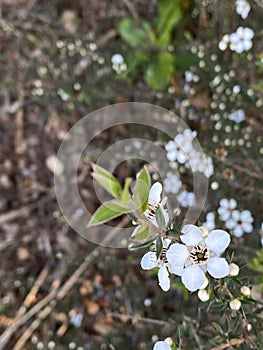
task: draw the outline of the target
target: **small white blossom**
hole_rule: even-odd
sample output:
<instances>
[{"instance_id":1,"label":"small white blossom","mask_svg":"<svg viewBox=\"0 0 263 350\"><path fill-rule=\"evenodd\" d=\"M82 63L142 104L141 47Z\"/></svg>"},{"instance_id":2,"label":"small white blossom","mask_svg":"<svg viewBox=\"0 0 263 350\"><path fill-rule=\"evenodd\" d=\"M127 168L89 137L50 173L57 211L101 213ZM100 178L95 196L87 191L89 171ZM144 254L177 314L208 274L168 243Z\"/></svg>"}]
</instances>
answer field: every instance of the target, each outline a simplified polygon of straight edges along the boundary
<instances>
[{"instance_id":1,"label":"small white blossom","mask_svg":"<svg viewBox=\"0 0 263 350\"><path fill-rule=\"evenodd\" d=\"M254 36L254 31L250 28L247 27L245 28L241 26L235 32L230 35L230 49L238 53L242 53L243 51L247 51L252 48L253 45L252 40Z\"/></svg>"},{"instance_id":2,"label":"small white blossom","mask_svg":"<svg viewBox=\"0 0 263 350\"><path fill-rule=\"evenodd\" d=\"M172 345L170 341L170 338L166 338L168 339L165 339L165 341L160 341L156 342L153 348L153 350L172 350L171 345Z\"/></svg>"},{"instance_id":3,"label":"small white blossom","mask_svg":"<svg viewBox=\"0 0 263 350\"><path fill-rule=\"evenodd\" d=\"M203 224L203 226L207 228L207 229L211 231L211 230L215 229L215 214L212 212L208 212L206 216L206 220Z\"/></svg>"},{"instance_id":4,"label":"small white blossom","mask_svg":"<svg viewBox=\"0 0 263 350\"><path fill-rule=\"evenodd\" d=\"M219 43L218 46L221 51L225 51L227 48L229 44L230 40L230 36L227 34L225 34L222 39Z\"/></svg>"},{"instance_id":5,"label":"small white blossom","mask_svg":"<svg viewBox=\"0 0 263 350\"><path fill-rule=\"evenodd\" d=\"M237 204L237 203L235 199L228 199L230 200L223 198L225 199L221 199L219 203L220 205L217 211L220 216L220 218L222 221L226 221L230 218L233 211L236 208Z\"/></svg>"},{"instance_id":6,"label":"small white blossom","mask_svg":"<svg viewBox=\"0 0 263 350\"><path fill-rule=\"evenodd\" d=\"M165 223L168 224L169 218L168 212L164 208L167 198L161 199L162 188L162 184L158 182L157 182L152 185L149 193L148 206L148 207L144 213L145 220L139 220L139 224L134 230L131 236L131 237L135 237L142 224L148 221L155 226L158 227L155 216L155 213L159 207L161 209L165 220ZM136 224L138 223L134 222L132 223Z\"/></svg>"},{"instance_id":7,"label":"small white blossom","mask_svg":"<svg viewBox=\"0 0 263 350\"><path fill-rule=\"evenodd\" d=\"M180 206L185 207L189 207L194 205L196 201L196 198L194 193L193 192L189 192L186 190L184 190L179 194L178 199Z\"/></svg>"},{"instance_id":8,"label":"small white blossom","mask_svg":"<svg viewBox=\"0 0 263 350\"><path fill-rule=\"evenodd\" d=\"M141 261L141 265L142 269L147 270L154 269L152 268L158 267L159 269L158 274L158 278L159 284L163 291L168 291L170 288L170 282L168 268L169 270L169 265L166 259L165 253L164 252L170 244L171 240L167 239L163 239L162 241L164 250L160 255L158 259L155 251L152 251L148 252L142 257Z\"/></svg>"},{"instance_id":9,"label":"small white blossom","mask_svg":"<svg viewBox=\"0 0 263 350\"><path fill-rule=\"evenodd\" d=\"M251 293L251 289L250 288L246 286L242 286L240 290L243 295L247 297L250 297Z\"/></svg>"},{"instance_id":10,"label":"small white blossom","mask_svg":"<svg viewBox=\"0 0 263 350\"><path fill-rule=\"evenodd\" d=\"M237 0L236 3L236 10L237 14L238 14L244 19L246 19L251 9L251 7L249 3L245 0Z\"/></svg>"},{"instance_id":11,"label":"small white blossom","mask_svg":"<svg viewBox=\"0 0 263 350\"><path fill-rule=\"evenodd\" d=\"M165 192L170 193L178 193L178 192L182 186L182 184L178 176L177 175L173 175L164 179L164 188Z\"/></svg>"},{"instance_id":12,"label":"small white blossom","mask_svg":"<svg viewBox=\"0 0 263 350\"><path fill-rule=\"evenodd\" d=\"M113 65L120 65L124 63L124 59L122 55L118 53L114 54L111 58L111 61Z\"/></svg>"},{"instance_id":13,"label":"small white blossom","mask_svg":"<svg viewBox=\"0 0 263 350\"><path fill-rule=\"evenodd\" d=\"M229 119L237 123L240 123L245 120L245 113L243 109L239 109L234 111L229 115Z\"/></svg>"},{"instance_id":14,"label":"small white blossom","mask_svg":"<svg viewBox=\"0 0 263 350\"><path fill-rule=\"evenodd\" d=\"M168 160L173 161L177 161L181 164L185 164L189 157L189 155L193 149L193 145L192 143L194 138L196 137L197 133L196 131L192 131L188 129L185 129L183 133L176 135L175 139L170 141L166 144L165 148L167 152L167 156Z\"/></svg>"},{"instance_id":15,"label":"small white blossom","mask_svg":"<svg viewBox=\"0 0 263 350\"><path fill-rule=\"evenodd\" d=\"M176 243L170 246L166 254L167 259L170 265L170 272L182 277L182 282L189 291L195 291L201 288L201 287L206 281L205 273L208 272L212 277L217 278L226 277L230 271L229 266L225 258L221 258L220 256L228 246L230 242L230 235L225 231L217 229L210 232L208 236L204 238L201 230L196 226L190 224L184 226L182 230L184 234L179 237L184 244Z\"/></svg>"},{"instance_id":16,"label":"small white blossom","mask_svg":"<svg viewBox=\"0 0 263 350\"><path fill-rule=\"evenodd\" d=\"M238 211L240 210L234 210L232 213L231 218L226 221L226 227L233 230L233 234L237 237L241 237L245 233L251 233L253 229L253 225L252 224L254 220L250 211L248 210Z\"/></svg>"},{"instance_id":17,"label":"small white blossom","mask_svg":"<svg viewBox=\"0 0 263 350\"><path fill-rule=\"evenodd\" d=\"M213 162L211 157L208 157L203 153L193 150L189 158L189 162L186 165L187 168L191 168L192 173L193 172L197 172L198 171L204 174L208 178L212 176L214 172Z\"/></svg>"}]
</instances>

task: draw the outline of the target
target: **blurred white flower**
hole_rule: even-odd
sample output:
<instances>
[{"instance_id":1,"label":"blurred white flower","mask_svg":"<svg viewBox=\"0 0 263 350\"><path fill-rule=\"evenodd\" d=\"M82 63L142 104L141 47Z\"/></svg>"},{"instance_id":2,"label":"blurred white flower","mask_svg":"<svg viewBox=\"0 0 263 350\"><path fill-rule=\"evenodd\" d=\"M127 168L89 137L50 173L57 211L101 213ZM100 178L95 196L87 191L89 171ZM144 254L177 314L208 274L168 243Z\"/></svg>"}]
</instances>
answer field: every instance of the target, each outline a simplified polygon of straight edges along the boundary
<instances>
[{"instance_id":1,"label":"blurred white flower","mask_svg":"<svg viewBox=\"0 0 263 350\"><path fill-rule=\"evenodd\" d=\"M184 244L176 243L170 246L166 254L167 259L170 265L170 272L182 277L182 282L189 291L196 291L205 283L206 279L205 275L206 271L214 278L219 278L226 277L230 271L229 266L225 258L220 257L221 253L227 248L230 242L230 235L225 231L219 229L211 231L205 240L203 237L202 231L196 226L190 224L184 226L182 230L184 234L179 237Z\"/></svg>"},{"instance_id":2,"label":"blurred white flower","mask_svg":"<svg viewBox=\"0 0 263 350\"><path fill-rule=\"evenodd\" d=\"M236 299L232 299L234 300L231 300L229 304L231 309L235 311L238 311L240 309L241 305L241 304L240 300Z\"/></svg>"},{"instance_id":3,"label":"blurred white flower","mask_svg":"<svg viewBox=\"0 0 263 350\"><path fill-rule=\"evenodd\" d=\"M237 123L240 123L245 120L245 113L243 109L239 109L234 111L229 115L229 119Z\"/></svg>"},{"instance_id":4,"label":"blurred white flower","mask_svg":"<svg viewBox=\"0 0 263 350\"><path fill-rule=\"evenodd\" d=\"M178 193L178 192L182 186L182 184L178 176L176 175L171 175L173 176L168 176L168 177L164 179L164 191L170 193Z\"/></svg>"},{"instance_id":5,"label":"blurred white flower","mask_svg":"<svg viewBox=\"0 0 263 350\"><path fill-rule=\"evenodd\" d=\"M157 341L159 342L155 343L155 346L154 344L153 350L172 350L171 346L165 341Z\"/></svg>"},{"instance_id":6,"label":"blurred white flower","mask_svg":"<svg viewBox=\"0 0 263 350\"><path fill-rule=\"evenodd\" d=\"M252 224L254 220L250 211L248 210L238 211L240 210L234 210L232 213L231 217L227 220L225 224L228 229L232 229L233 230L233 234L237 237L241 237L245 233L251 233L253 229L253 225Z\"/></svg>"},{"instance_id":7,"label":"blurred white flower","mask_svg":"<svg viewBox=\"0 0 263 350\"><path fill-rule=\"evenodd\" d=\"M219 203L220 205L217 211L220 216L220 218L222 221L226 221L230 218L233 211L236 208L237 204L237 203L235 199L228 199L230 200L223 198L225 199L221 199Z\"/></svg>"},{"instance_id":8,"label":"blurred white flower","mask_svg":"<svg viewBox=\"0 0 263 350\"><path fill-rule=\"evenodd\" d=\"M172 240L166 239L162 239L163 249L158 259L155 251L151 251L146 253L142 258L141 261L141 265L142 269L147 270L153 269L153 268L157 267L159 268L158 277L159 284L163 291L168 291L170 288L170 282L168 269L169 267L166 257L166 251L171 241Z\"/></svg>"},{"instance_id":9,"label":"blurred white flower","mask_svg":"<svg viewBox=\"0 0 263 350\"><path fill-rule=\"evenodd\" d=\"M190 156L190 162L188 162L186 166L191 169L192 172L196 172L198 171L202 173L207 177L209 178L210 177L213 175L214 171L213 161L211 157L207 157L204 153L193 151Z\"/></svg>"},{"instance_id":10,"label":"blurred white flower","mask_svg":"<svg viewBox=\"0 0 263 350\"><path fill-rule=\"evenodd\" d=\"M230 49L238 53L242 53L244 51L251 49L253 45L252 40L254 36L254 31L250 28L247 27L245 28L241 26L235 32L230 35Z\"/></svg>"},{"instance_id":11,"label":"blurred white flower","mask_svg":"<svg viewBox=\"0 0 263 350\"><path fill-rule=\"evenodd\" d=\"M236 3L236 10L237 14L238 14L244 19L246 19L251 9L251 7L249 3L245 0L237 0Z\"/></svg>"},{"instance_id":12,"label":"blurred white flower","mask_svg":"<svg viewBox=\"0 0 263 350\"><path fill-rule=\"evenodd\" d=\"M111 57L111 61L113 65L120 65L124 63L124 59L122 55L118 53L116 53Z\"/></svg>"},{"instance_id":13,"label":"blurred white flower","mask_svg":"<svg viewBox=\"0 0 263 350\"><path fill-rule=\"evenodd\" d=\"M163 208L165 204L167 199L166 196L162 201L161 198L162 188L162 184L158 182L155 182L151 187L149 194L148 203L148 207L144 213L145 219L146 220L138 220L138 222L132 222L136 225L138 223L138 225L134 230L131 236L131 237L135 237L142 224L146 222L148 220L152 224L157 227L158 227L155 216L155 213L159 207L162 211L163 215L165 219L165 223L168 224L169 218L169 216L167 210Z\"/></svg>"},{"instance_id":14,"label":"blurred white flower","mask_svg":"<svg viewBox=\"0 0 263 350\"><path fill-rule=\"evenodd\" d=\"M225 34L222 39L219 43L218 46L221 51L225 51L227 48L229 44L230 40L230 36L227 34Z\"/></svg>"},{"instance_id":15,"label":"blurred white flower","mask_svg":"<svg viewBox=\"0 0 263 350\"><path fill-rule=\"evenodd\" d=\"M196 83L200 80L199 76L188 70L183 74L185 74L185 78L186 84L184 86L184 90L187 94L188 93L191 87L189 83L193 82Z\"/></svg>"},{"instance_id":16,"label":"blurred white flower","mask_svg":"<svg viewBox=\"0 0 263 350\"><path fill-rule=\"evenodd\" d=\"M208 212L206 216L206 220L203 224L203 226L207 228L207 229L211 231L211 230L215 229L215 214L212 212Z\"/></svg>"},{"instance_id":17,"label":"blurred white flower","mask_svg":"<svg viewBox=\"0 0 263 350\"><path fill-rule=\"evenodd\" d=\"M192 192L188 192L187 190L183 190L178 196L178 201L180 205L180 206L185 207L189 207L194 205L196 201L195 194Z\"/></svg>"},{"instance_id":18,"label":"blurred white flower","mask_svg":"<svg viewBox=\"0 0 263 350\"><path fill-rule=\"evenodd\" d=\"M260 236L261 234L261 244L263 247L263 221L261 224Z\"/></svg>"},{"instance_id":19,"label":"blurred white flower","mask_svg":"<svg viewBox=\"0 0 263 350\"><path fill-rule=\"evenodd\" d=\"M176 135L175 139L170 141L166 144L165 148L167 152L167 156L168 160L173 161L177 161L181 164L185 164L189 157L189 155L193 149L193 145L192 143L194 138L196 137L197 133L196 131L192 131L188 129L187 129L182 132L184 133Z\"/></svg>"}]
</instances>

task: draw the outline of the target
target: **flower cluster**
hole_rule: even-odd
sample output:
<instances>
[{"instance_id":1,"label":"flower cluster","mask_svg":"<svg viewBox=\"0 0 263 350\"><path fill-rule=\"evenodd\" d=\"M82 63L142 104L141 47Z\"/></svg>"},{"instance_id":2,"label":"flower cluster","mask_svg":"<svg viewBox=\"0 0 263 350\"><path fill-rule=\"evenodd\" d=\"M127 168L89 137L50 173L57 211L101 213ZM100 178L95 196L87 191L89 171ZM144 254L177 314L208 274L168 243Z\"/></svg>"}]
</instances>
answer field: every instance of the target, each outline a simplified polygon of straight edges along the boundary
<instances>
[{"instance_id":1,"label":"flower cluster","mask_svg":"<svg viewBox=\"0 0 263 350\"><path fill-rule=\"evenodd\" d=\"M229 35L230 34L225 34L222 39L219 43L218 46L221 51L225 51L228 47L233 51L234 51L239 54L245 51L247 51L251 49L253 45L252 40L254 36L254 32L251 28L239 26L236 31Z\"/></svg>"},{"instance_id":2,"label":"flower cluster","mask_svg":"<svg viewBox=\"0 0 263 350\"><path fill-rule=\"evenodd\" d=\"M197 131L192 131L186 128L182 133L178 134L174 139L170 141L166 144L165 148L167 152L167 157L169 161L173 162L177 161L179 164L183 164L186 168L190 168L192 172L199 172L203 173L207 177L213 176L214 171L213 162L211 157L207 157L202 153L197 150L194 146L194 140L197 135Z\"/></svg>"},{"instance_id":3,"label":"flower cluster","mask_svg":"<svg viewBox=\"0 0 263 350\"><path fill-rule=\"evenodd\" d=\"M161 244L161 248L158 252L157 239L153 242L153 250L146 253L141 260L141 266L145 271L154 268L159 268L158 275L159 286L165 291L170 290L170 281L169 274L174 274L181 277L183 283L188 290L192 292L202 288L206 280L205 275L207 271L212 277L217 278L226 277L230 271L229 266L225 258L220 257L221 255L228 246L230 242L230 235L225 231L217 229L210 232L206 229L203 229L191 224L183 226L178 243L169 238L169 233L164 237L159 237ZM162 185L158 182L152 186L150 191L148 208L144 214L146 219L151 221L154 226L158 227L155 215L157 208L161 208L165 222L165 228L169 222L169 217L167 211L163 207L163 202L161 199ZM135 237L140 225L134 230L133 236Z\"/></svg>"},{"instance_id":4,"label":"flower cluster","mask_svg":"<svg viewBox=\"0 0 263 350\"><path fill-rule=\"evenodd\" d=\"M246 19L247 18L249 13L251 9L251 7L249 3L245 0L237 0L236 3L236 10L237 14L238 14L244 19Z\"/></svg>"},{"instance_id":5,"label":"flower cluster","mask_svg":"<svg viewBox=\"0 0 263 350\"><path fill-rule=\"evenodd\" d=\"M225 222L225 225L227 229L233 230L233 234L237 237L241 237L245 233L251 233L253 229L253 225L252 224L254 220L252 215L249 210L245 210L241 211L237 210L237 203L235 199L229 199L229 200L224 198L220 200L220 205L217 211L220 216L220 219Z\"/></svg>"}]
</instances>

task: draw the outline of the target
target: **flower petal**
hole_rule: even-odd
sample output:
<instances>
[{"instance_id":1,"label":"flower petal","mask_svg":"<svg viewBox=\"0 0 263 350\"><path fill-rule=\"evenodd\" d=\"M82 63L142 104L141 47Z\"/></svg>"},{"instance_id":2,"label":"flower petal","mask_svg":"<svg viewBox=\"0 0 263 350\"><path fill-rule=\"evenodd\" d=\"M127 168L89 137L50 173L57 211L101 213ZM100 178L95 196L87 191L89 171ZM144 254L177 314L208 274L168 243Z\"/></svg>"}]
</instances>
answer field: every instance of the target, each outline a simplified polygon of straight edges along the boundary
<instances>
[{"instance_id":1,"label":"flower petal","mask_svg":"<svg viewBox=\"0 0 263 350\"><path fill-rule=\"evenodd\" d=\"M191 245L193 246L198 244L202 239L202 233L200 229L197 226L190 224L183 226L182 232L185 234L180 236L181 240L187 245Z\"/></svg>"},{"instance_id":2,"label":"flower petal","mask_svg":"<svg viewBox=\"0 0 263 350\"><path fill-rule=\"evenodd\" d=\"M166 256L170 265L171 269L171 273L173 271L173 267L178 267L182 268L184 265L189 255L189 253L185 245L179 244L180 243L176 243L171 245L166 253Z\"/></svg>"},{"instance_id":3,"label":"flower petal","mask_svg":"<svg viewBox=\"0 0 263 350\"><path fill-rule=\"evenodd\" d=\"M152 186L149 193L149 201L153 201L157 203L159 203L161 199L162 188L162 184L159 182L157 182L152 185Z\"/></svg>"},{"instance_id":4,"label":"flower petal","mask_svg":"<svg viewBox=\"0 0 263 350\"><path fill-rule=\"evenodd\" d=\"M171 348L166 342L162 341L158 341L157 344L156 342L153 348L153 350L171 350Z\"/></svg>"},{"instance_id":5,"label":"flower petal","mask_svg":"<svg viewBox=\"0 0 263 350\"><path fill-rule=\"evenodd\" d=\"M162 265L159 270L158 273L158 278L159 284L163 291L168 291L170 288L170 283L169 274L165 265Z\"/></svg>"},{"instance_id":6,"label":"flower petal","mask_svg":"<svg viewBox=\"0 0 263 350\"><path fill-rule=\"evenodd\" d=\"M230 243L230 236L227 232L223 230L218 229L216 230L211 231L207 238L206 237L205 243L208 249L212 251L217 254L221 254L228 246Z\"/></svg>"},{"instance_id":7,"label":"flower petal","mask_svg":"<svg viewBox=\"0 0 263 350\"><path fill-rule=\"evenodd\" d=\"M147 270L149 270L157 266L157 258L155 253L153 252L148 252L142 257L141 261L141 265L142 269Z\"/></svg>"},{"instance_id":8,"label":"flower petal","mask_svg":"<svg viewBox=\"0 0 263 350\"><path fill-rule=\"evenodd\" d=\"M204 273L198 265L193 264L193 265L190 266L184 269L182 276L182 282L188 290L193 292L199 289L204 283L206 279L205 280L205 275Z\"/></svg>"},{"instance_id":9,"label":"flower petal","mask_svg":"<svg viewBox=\"0 0 263 350\"><path fill-rule=\"evenodd\" d=\"M216 257L208 259L207 264L207 269L210 275L215 278L221 278L225 277L230 273L230 269L228 264L225 258L221 258Z\"/></svg>"}]
</instances>

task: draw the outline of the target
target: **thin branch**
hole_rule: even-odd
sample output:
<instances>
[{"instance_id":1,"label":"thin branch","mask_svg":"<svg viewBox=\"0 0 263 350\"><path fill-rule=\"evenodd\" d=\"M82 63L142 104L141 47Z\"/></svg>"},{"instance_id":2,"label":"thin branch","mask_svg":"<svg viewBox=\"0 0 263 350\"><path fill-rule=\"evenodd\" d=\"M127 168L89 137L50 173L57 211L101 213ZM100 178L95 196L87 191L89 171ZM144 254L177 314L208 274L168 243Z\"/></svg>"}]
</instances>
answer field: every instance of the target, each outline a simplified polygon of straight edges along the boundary
<instances>
[{"instance_id":1,"label":"thin branch","mask_svg":"<svg viewBox=\"0 0 263 350\"><path fill-rule=\"evenodd\" d=\"M130 0L120 0L123 2L130 12L132 16L135 20L138 20L139 18L139 16L134 6Z\"/></svg>"},{"instance_id":2,"label":"thin branch","mask_svg":"<svg viewBox=\"0 0 263 350\"><path fill-rule=\"evenodd\" d=\"M116 313L117 312L107 312L106 315L110 317L116 318L122 320L129 320L135 322L139 322L157 325L162 326L172 326L175 324L173 323L156 319L148 318L141 317L132 315Z\"/></svg>"}]
</instances>

